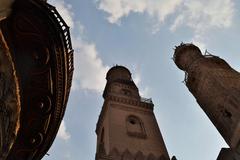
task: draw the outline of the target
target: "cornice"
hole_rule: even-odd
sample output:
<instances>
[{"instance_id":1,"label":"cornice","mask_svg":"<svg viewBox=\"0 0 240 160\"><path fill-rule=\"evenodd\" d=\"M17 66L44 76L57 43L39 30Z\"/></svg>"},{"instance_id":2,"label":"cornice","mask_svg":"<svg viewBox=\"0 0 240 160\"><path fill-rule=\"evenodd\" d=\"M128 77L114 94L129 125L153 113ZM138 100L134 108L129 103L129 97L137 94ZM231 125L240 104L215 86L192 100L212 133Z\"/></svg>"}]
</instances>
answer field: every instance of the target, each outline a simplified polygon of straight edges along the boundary
<instances>
[{"instance_id":1,"label":"cornice","mask_svg":"<svg viewBox=\"0 0 240 160\"><path fill-rule=\"evenodd\" d=\"M139 99L128 98L112 95L110 95L105 99L108 100L120 103L134 106L138 106L142 108L153 110L153 105L154 107L153 103L140 102L142 101Z\"/></svg>"}]
</instances>

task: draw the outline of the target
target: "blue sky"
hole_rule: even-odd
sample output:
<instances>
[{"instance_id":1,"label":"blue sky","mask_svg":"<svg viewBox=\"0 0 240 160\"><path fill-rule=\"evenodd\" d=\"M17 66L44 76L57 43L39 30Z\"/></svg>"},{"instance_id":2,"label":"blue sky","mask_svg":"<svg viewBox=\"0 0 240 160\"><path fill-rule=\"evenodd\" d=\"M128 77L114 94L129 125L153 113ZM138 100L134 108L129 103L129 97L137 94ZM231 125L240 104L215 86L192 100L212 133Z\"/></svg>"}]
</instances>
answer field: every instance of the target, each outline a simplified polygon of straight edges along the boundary
<instances>
[{"instance_id":1,"label":"blue sky","mask_svg":"<svg viewBox=\"0 0 240 160\"><path fill-rule=\"evenodd\" d=\"M172 60L174 46L178 45L182 42L192 42L200 47L203 53L206 49L211 53L224 59L234 68L239 71L240 47L237 42L240 42L239 30L240 26L239 12L240 6L238 0L49 0L49 3L56 7L71 28L72 41L75 51L75 68L73 84L65 116L57 137L49 152L50 156L45 156L43 160L91 160L95 159L96 142L95 127L103 103L102 92L105 85L105 75L108 69L116 64L123 65L129 68L140 90L142 96L153 99L155 106L154 111L168 150L171 156L175 155L180 160L215 160L221 148L227 146L223 139L197 103L186 87L182 82L184 78L184 73L178 69Z\"/></svg>"}]
</instances>

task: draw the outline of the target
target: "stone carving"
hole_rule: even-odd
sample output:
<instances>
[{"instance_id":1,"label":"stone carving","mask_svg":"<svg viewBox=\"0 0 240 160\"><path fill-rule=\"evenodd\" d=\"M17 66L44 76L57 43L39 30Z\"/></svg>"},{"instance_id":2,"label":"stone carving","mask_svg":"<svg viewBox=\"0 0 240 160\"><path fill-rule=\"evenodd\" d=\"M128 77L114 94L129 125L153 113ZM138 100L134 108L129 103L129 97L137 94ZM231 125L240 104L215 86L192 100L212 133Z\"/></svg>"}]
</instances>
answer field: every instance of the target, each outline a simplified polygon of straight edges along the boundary
<instances>
[{"instance_id":1,"label":"stone carving","mask_svg":"<svg viewBox=\"0 0 240 160\"><path fill-rule=\"evenodd\" d=\"M122 160L134 160L134 156L130 153L128 149L126 150L125 150L122 156Z\"/></svg>"},{"instance_id":2,"label":"stone carving","mask_svg":"<svg viewBox=\"0 0 240 160\"><path fill-rule=\"evenodd\" d=\"M145 158L145 157L142 152L138 151L135 156L135 160L144 160Z\"/></svg>"},{"instance_id":3,"label":"stone carving","mask_svg":"<svg viewBox=\"0 0 240 160\"><path fill-rule=\"evenodd\" d=\"M147 158L147 160L155 160L156 158L153 154L149 154Z\"/></svg>"},{"instance_id":4,"label":"stone carving","mask_svg":"<svg viewBox=\"0 0 240 160\"><path fill-rule=\"evenodd\" d=\"M110 152L110 156L115 160L121 160L121 156L117 149L115 148Z\"/></svg>"},{"instance_id":5,"label":"stone carving","mask_svg":"<svg viewBox=\"0 0 240 160\"><path fill-rule=\"evenodd\" d=\"M9 51L2 35L1 30L0 33L0 159L3 160L6 158L15 140L19 127L20 105L19 95L18 92L18 82L17 80L15 71Z\"/></svg>"}]
</instances>

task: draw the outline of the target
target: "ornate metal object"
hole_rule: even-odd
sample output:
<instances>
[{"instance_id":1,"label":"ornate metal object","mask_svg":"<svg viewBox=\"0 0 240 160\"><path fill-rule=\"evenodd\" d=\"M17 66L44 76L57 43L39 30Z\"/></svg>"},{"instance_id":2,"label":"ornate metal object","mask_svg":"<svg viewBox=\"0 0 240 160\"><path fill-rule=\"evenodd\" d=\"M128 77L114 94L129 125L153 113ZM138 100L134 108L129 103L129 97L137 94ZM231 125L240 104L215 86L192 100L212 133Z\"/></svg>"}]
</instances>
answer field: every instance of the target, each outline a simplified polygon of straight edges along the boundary
<instances>
[{"instance_id":1,"label":"ornate metal object","mask_svg":"<svg viewBox=\"0 0 240 160\"><path fill-rule=\"evenodd\" d=\"M12 62L12 58L9 51L1 32L0 30L0 158L1 160L6 158L16 138L19 127L20 111L20 101L18 85L17 77L16 76L14 64Z\"/></svg>"},{"instance_id":2,"label":"ornate metal object","mask_svg":"<svg viewBox=\"0 0 240 160\"><path fill-rule=\"evenodd\" d=\"M39 160L44 156L52 144L55 138L65 111L71 85L73 70L73 52L70 39L69 28L58 13L54 7L43 1L31 0L18 0L13 4L11 15L6 19L0 22L0 26L11 52L16 69L17 76L19 80L21 103L20 129L16 140L12 147L7 159L10 160Z\"/></svg>"}]
</instances>

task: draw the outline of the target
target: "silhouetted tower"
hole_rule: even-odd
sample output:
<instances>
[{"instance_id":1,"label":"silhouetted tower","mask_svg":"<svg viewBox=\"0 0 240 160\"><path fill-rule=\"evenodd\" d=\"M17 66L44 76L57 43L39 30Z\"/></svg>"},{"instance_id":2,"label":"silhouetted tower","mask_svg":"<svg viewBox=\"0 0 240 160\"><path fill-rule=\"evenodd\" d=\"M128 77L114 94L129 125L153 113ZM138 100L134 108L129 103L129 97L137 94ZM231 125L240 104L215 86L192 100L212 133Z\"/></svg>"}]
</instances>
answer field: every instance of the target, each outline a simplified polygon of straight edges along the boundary
<instances>
[{"instance_id":1,"label":"silhouetted tower","mask_svg":"<svg viewBox=\"0 0 240 160\"><path fill-rule=\"evenodd\" d=\"M96 160L166 160L170 160L160 131L153 112L153 104L151 99L145 99L140 97L138 89L131 77L130 71L126 68L122 66L115 66L109 70L106 77L107 83L103 94L104 102L100 116L98 121L96 130L97 138L97 147Z\"/></svg>"},{"instance_id":2,"label":"silhouetted tower","mask_svg":"<svg viewBox=\"0 0 240 160\"><path fill-rule=\"evenodd\" d=\"M192 44L182 44L176 48L174 55L174 60L177 66L186 73L185 77L185 81L186 85L190 91L195 97L198 103L207 115L231 148L233 151L239 150L240 140L240 74L232 68L222 59L216 56L210 55L202 55L202 54L198 47Z\"/></svg>"}]
</instances>

